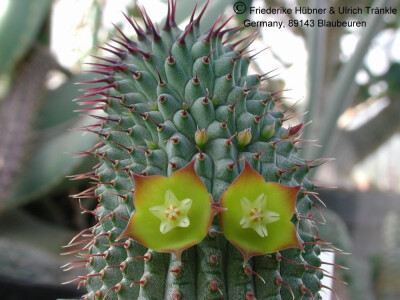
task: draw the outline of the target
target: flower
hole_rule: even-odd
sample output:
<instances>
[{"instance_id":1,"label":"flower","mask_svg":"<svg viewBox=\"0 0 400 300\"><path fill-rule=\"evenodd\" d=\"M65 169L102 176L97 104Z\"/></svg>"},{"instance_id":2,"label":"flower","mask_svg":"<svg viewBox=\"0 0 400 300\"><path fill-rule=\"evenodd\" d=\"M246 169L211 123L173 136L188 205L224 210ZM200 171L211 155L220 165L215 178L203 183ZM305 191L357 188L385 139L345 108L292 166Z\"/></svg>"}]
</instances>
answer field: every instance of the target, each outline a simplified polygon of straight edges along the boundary
<instances>
[{"instance_id":1,"label":"flower","mask_svg":"<svg viewBox=\"0 0 400 300\"><path fill-rule=\"evenodd\" d=\"M245 161L244 169L234 182L228 187L221 197L220 203L222 207L227 209L220 214L220 221L222 230L225 237L240 250L244 257L244 264L253 256L271 253L292 247L303 248L298 239L296 229L291 220L295 212L296 199L300 188L299 186L291 187L272 182L266 182L262 176L253 169L247 161Z\"/></svg>"},{"instance_id":2,"label":"flower","mask_svg":"<svg viewBox=\"0 0 400 300\"><path fill-rule=\"evenodd\" d=\"M160 176L147 176L133 175L135 185L134 200L135 211L131 216L127 226L118 239L127 238L131 238L148 248L160 252L175 253L179 260L182 252L186 249L198 243L204 239L207 234L213 218L219 209L217 205L213 203L211 195L209 194L205 185L195 171L195 159L181 169L173 173L170 177Z\"/></svg>"}]
</instances>

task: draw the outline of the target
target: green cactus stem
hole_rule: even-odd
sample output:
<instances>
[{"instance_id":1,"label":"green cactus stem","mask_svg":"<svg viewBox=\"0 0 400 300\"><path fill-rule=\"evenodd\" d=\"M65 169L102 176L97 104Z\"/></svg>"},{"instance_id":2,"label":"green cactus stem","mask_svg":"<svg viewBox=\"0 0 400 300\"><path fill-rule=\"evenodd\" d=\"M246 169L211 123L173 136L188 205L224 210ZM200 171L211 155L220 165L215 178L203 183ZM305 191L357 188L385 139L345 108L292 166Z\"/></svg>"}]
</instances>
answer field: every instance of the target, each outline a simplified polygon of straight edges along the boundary
<instances>
[{"instance_id":1,"label":"green cactus stem","mask_svg":"<svg viewBox=\"0 0 400 300\"><path fill-rule=\"evenodd\" d=\"M254 39L253 35L234 41L242 26L228 28L229 19L218 18L208 31L200 32L199 25L210 0L196 16L196 7L187 26L182 31L175 23L176 1L170 0L165 24L154 25L144 9L140 9L144 26L126 16L137 36L135 42L120 30L118 39L103 49L113 55L93 64L93 71L105 77L92 83L76 101L90 106L81 110L90 114L99 109L103 112L87 130L98 135L102 142L87 152L99 159L91 178L96 182L95 186L78 194L76 198L95 198L99 205L92 211L98 222L92 227L79 233L69 244L69 253L84 257L86 274L70 281L84 285L87 291L83 299L262 299L266 300L289 299L312 299L318 297L324 272L318 254L331 245L320 239L314 225L313 208L318 200L314 185L306 176L317 161L305 161L298 156L299 145L307 141L299 140L302 124L287 128L283 126L288 117L274 107L274 99L281 91L270 93L259 89L265 75L249 74L248 69L252 59L244 52Z\"/></svg>"}]
</instances>

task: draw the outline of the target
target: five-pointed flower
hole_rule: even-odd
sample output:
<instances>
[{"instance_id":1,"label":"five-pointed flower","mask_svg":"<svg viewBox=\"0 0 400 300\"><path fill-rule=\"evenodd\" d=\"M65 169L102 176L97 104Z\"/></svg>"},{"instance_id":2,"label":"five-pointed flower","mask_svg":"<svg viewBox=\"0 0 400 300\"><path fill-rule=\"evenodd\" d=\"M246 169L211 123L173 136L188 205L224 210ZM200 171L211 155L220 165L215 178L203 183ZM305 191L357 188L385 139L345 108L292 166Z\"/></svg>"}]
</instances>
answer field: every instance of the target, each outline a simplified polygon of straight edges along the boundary
<instances>
[{"instance_id":1,"label":"five-pointed flower","mask_svg":"<svg viewBox=\"0 0 400 300\"><path fill-rule=\"evenodd\" d=\"M294 247L302 248L297 236L296 229L291 219L295 211L296 199L300 186L290 187L272 182L266 182L262 176L253 169L247 161L245 161L244 169L238 177L226 190L221 197L220 205L227 209L220 214L220 221L223 233L226 238L241 251L244 257L244 264L253 256L276 252L287 248Z\"/></svg>"},{"instance_id":2,"label":"five-pointed flower","mask_svg":"<svg viewBox=\"0 0 400 300\"><path fill-rule=\"evenodd\" d=\"M148 248L161 252L175 253L179 259L182 252L186 249L202 241L207 234L213 218L219 209L217 205L213 203L211 195L209 194L205 185L195 171L195 159L183 168L173 173L170 177L160 176L147 176L133 175L135 185L134 200L135 211L131 216L127 226L119 238L131 238Z\"/></svg>"},{"instance_id":3,"label":"five-pointed flower","mask_svg":"<svg viewBox=\"0 0 400 300\"><path fill-rule=\"evenodd\" d=\"M160 230L161 234L165 234L176 227L187 227L190 225L190 221L187 215L190 208L192 204L192 199L187 198L179 202L175 195L170 189L165 192L165 203L162 205L151 207L149 208L150 212L160 219L161 223L160 226Z\"/></svg>"},{"instance_id":4,"label":"five-pointed flower","mask_svg":"<svg viewBox=\"0 0 400 300\"><path fill-rule=\"evenodd\" d=\"M243 217L240 221L240 225L244 228L252 228L262 237L268 236L268 232L266 226L268 224L279 220L280 218L279 213L267 210L267 198L265 194L261 193L254 202L250 202L246 197L241 198L240 201L243 213Z\"/></svg>"}]
</instances>

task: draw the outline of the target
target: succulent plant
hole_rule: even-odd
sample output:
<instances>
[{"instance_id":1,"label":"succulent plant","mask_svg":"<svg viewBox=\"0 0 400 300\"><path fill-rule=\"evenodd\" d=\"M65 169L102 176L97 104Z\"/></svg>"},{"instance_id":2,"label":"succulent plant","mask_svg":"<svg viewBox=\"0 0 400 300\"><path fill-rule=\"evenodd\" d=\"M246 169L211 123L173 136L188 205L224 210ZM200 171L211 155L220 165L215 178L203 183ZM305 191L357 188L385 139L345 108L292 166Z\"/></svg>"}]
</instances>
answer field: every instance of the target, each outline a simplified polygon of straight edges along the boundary
<instances>
[{"instance_id":1,"label":"succulent plant","mask_svg":"<svg viewBox=\"0 0 400 300\"><path fill-rule=\"evenodd\" d=\"M176 0L168 2L168 15L164 25L155 26L144 10L140 10L145 29L130 17L125 16L137 34L137 40L133 41L118 28L119 36L104 49L115 56L100 58L103 62L93 64L92 72L105 76L99 80L81 83L91 85L77 101L83 105L95 105L79 110L92 114L96 124L83 128L100 136L101 142L82 154L96 156L99 161L94 170L74 178L90 178L96 181L96 185L74 196L79 199L92 198L99 200L95 211L83 210L96 216L98 223L77 234L67 247L72 247L69 252L81 258L69 264L69 268L85 267L88 274L69 281L85 285L87 292L85 299L309 299L317 296L322 287L321 278L325 275L318 257L321 251L335 251L330 244L320 239L314 225L315 220L311 211L318 199L314 184L306 177L309 170L324 160L303 160L297 156L300 144L308 142L299 138L303 123L286 129L282 124L292 117L274 108L277 97L281 92L261 92L260 87L267 75L248 74L249 65L254 56L247 56L254 34L234 42L242 27L227 28L230 18L224 21L219 17L207 32L200 32L199 25L209 1L197 16L195 8L187 26L183 31L175 23Z\"/></svg>"}]
</instances>

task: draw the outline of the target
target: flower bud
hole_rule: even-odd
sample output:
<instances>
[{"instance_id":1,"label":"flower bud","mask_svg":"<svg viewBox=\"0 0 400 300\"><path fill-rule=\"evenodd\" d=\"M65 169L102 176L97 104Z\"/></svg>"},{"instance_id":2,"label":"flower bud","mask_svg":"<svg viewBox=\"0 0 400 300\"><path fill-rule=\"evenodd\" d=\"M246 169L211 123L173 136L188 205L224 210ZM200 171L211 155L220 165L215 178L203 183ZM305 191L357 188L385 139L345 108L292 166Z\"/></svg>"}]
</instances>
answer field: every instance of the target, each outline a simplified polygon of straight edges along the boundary
<instances>
[{"instance_id":1,"label":"flower bud","mask_svg":"<svg viewBox=\"0 0 400 300\"><path fill-rule=\"evenodd\" d=\"M282 134L281 138L286 139L291 137L295 138L299 136L301 130L304 124L302 123L299 124L295 126L291 127L290 127Z\"/></svg>"},{"instance_id":2,"label":"flower bud","mask_svg":"<svg viewBox=\"0 0 400 300\"><path fill-rule=\"evenodd\" d=\"M206 143L207 143L208 139L208 134L206 130L204 129L199 130L198 127L195 133L195 140L196 144L199 148L203 148Z\"/></svg>"},{"instance_id":3,"label":"flower bud","mask_svg":"<svg viewBox=\"0 0 400 300\"><path fill-rule=\"evenodd\" d=\"M271 124L266 126L262 129L261 136L261 140L264 141L268 140L269 139L274 135L275 131L275 123L273 123Z\"/></svg>"},{"instance_id":4,"label":"flower bud","mask_svg":"<svg viewBox=\"0 0 400 300\"><path fill-rule=\"evenodd\" d=\"M154 150L158 149L158 147L157 143L156 143L153 141L145 140L145 142L149 150Z\"/></svg>"},{"instance_id":5,"label":"flower bud","mask_svg":"<svg viewBox=\"0 0 400 300\"><path fill-rule=\"evenodd\" d=\"M251 128L248 128L238 133L238 145L239 149L242 149L250 143L252 138Z\"/></svg>"}]
</instances>

